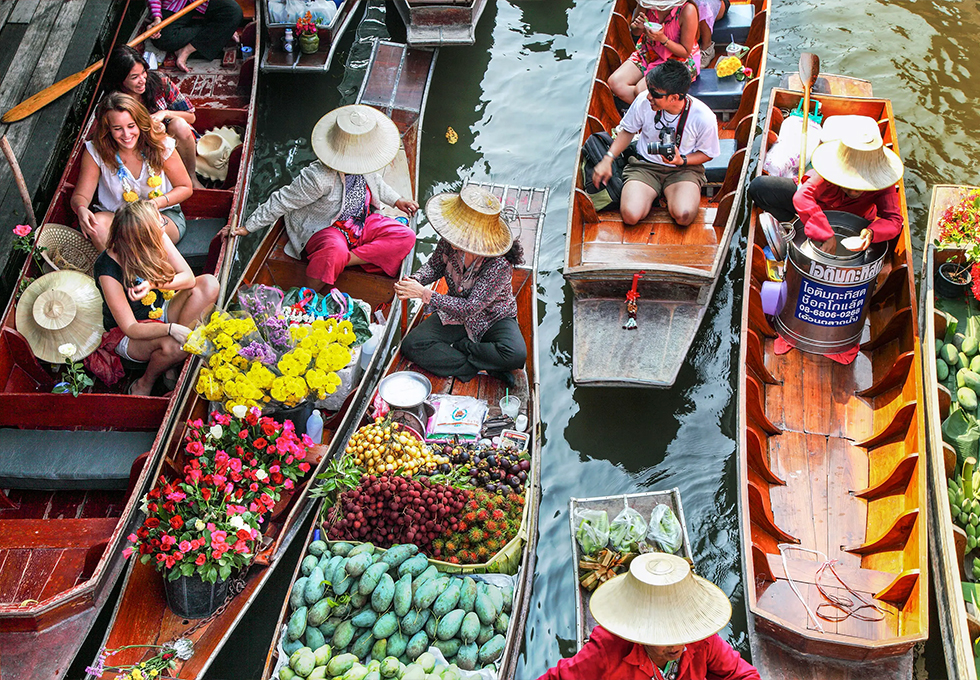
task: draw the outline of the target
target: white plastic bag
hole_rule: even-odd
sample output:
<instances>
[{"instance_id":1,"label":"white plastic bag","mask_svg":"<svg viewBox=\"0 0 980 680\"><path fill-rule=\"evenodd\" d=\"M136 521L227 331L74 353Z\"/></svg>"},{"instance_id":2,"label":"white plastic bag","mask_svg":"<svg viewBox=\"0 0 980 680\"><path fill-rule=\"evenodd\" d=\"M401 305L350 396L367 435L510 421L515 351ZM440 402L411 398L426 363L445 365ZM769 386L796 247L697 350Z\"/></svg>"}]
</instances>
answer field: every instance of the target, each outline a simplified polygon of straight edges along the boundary
<instances>
[{"instance_id":1,"label":"white plastic bag","mask_svg":"<svg viewBox=\"0 0 980 680\"><path fill-rule=\"evenodd\" d=\"M440 395L433 402L435 413L429 421L427 428L427 439L437 439L449 437L453 435L475 439L479 438L488 410L487 402L472 397L449 395Z\"/></svg>"},{"instance_id":2,"label":"white plastic bag","mask_svg":"<svg viewBox=\"0 0 980 680\"><path fill-rule=\"evenodd\" d=\"M778 141L767 151L764 168L771 176L794 177L798 173L802 134L802 126L803 120L801 116L790 116L784 120L780 128ZM813 152L820 143L822 127L810 119L807 131L807 164Z\"/></svg>"},{"instance_id":3,"label":"white plastic bag","mask_svg":"<svg viewBox=\"0 0 980 680\"><path fill-rule=\"evenodd\" d=\"M576 532L576 538L584 554L589 556L594 555L607 546L609 539L610 526L607 513L603 511L576 509L575 514L575 520L579 523Z\"/></svg>"},{"instance_id":4,"label":"white plastic bag","mask_svg":"<svg viewBox=\"0 0 980 680\"><path fill-rule=\"evenodd\" d=\"M679 521L668 505L660 504L655 507L651 513L647 539L662 551L674 554L681 548L683 541L683 530Z\"/></svg>"},{"instance_id":5,"label":"white plastic bag","mask_svg":"<svg viewBox=\"0 0 980 680\"><path fill-rule=\"evenodd\" d=\"M616 517L610 525L609 537L610 547L617 552L631 552L633 546L643 540L647 532L647 523L639 512L628 506L628 502L624 501L625 507Z\"/></svg>"}]
</instances>

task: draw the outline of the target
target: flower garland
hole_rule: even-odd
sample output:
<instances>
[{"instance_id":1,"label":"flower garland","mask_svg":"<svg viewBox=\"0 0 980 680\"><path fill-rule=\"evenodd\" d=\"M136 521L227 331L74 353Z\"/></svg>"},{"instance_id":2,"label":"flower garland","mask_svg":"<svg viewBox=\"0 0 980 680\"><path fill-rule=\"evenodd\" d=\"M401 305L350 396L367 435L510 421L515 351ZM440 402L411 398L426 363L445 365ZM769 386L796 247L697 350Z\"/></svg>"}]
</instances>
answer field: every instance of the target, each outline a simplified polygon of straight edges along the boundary
<instances>
[{"instance_id":1,"label":"flower garland","mask_svg":"<svg viewBox=\"0 0 980 680\"><path fill-rule=\"evenodd\" d=\"M151 308L148 314L148 318L152 320L158 320L162 318L163 314L163 303L159 308L154 305L158 300L157 292L161 293L159 296L164 304L175 296L175 291L171 290L158 290L151 289L140 301L142 305ZM138 280L139 284L143 280Z\"/></svg>"},{"instance_id":2,"label":"flower garland","mask_svg":"<svg viewBox=\"0 0 980 680\"><path fill-rule=\"evenodd\" d=\"M122 197L125 202L132 203L141 199L136 189L138 182L122 161L120 156L117 152L116 156L117 170L117 176L123 188L123 192ZM164 195L162 188L162 173L154 173L152 168L148 168L149 176L146 183L150 190L147 198L152 199L160 197ZM145 156L141 156L143 163L146 163Z\"/></svg>"}]
</instances>

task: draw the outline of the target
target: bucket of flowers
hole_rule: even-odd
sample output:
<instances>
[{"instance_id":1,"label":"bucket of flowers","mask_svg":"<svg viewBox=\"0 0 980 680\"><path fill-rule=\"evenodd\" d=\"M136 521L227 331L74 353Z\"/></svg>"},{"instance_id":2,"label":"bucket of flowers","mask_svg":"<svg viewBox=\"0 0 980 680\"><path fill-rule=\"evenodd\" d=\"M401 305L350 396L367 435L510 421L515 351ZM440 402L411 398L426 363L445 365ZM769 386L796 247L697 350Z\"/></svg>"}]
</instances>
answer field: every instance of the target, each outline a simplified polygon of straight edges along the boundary
<instances>
[{"instance_id":1,"label":"bucket of flowers","mask_svg":"<svg viewBox=\"0 0 980 680\"><path fill-rule=\"evenodd\" d=\"M167 604L177 615L188 618L206 618L227 600L232 575L248 569L262 543L261 525L285 492L292 490L300 477L311 469L305 458L312 443L307 436L297 436L291 423L282 424L261 415L258 409L238 406L232 414L212 413L208 427L200 420L188 422L181 475L170 479L162 475L141 502L145 519L136 532L128 537L133 544L124 551L126 558L136 553L143 564L151 564L164 575Z\"/></svg>"},{"instance_id":2,"label":"bucket of flowers","mask_svg":"<svg viewBox=\"0 0 980 680\"><path fill-rule=\"evenodd\" d=\"M972 284L973 297L980 301L980 189L974 189L965 193L959 201L946 209L939 221L940 236L934 243L937 249L950 252L945 253L946 259L939 267L935 275L936 291L945 298L961 298Z\"/></svg>"}]
</instances>

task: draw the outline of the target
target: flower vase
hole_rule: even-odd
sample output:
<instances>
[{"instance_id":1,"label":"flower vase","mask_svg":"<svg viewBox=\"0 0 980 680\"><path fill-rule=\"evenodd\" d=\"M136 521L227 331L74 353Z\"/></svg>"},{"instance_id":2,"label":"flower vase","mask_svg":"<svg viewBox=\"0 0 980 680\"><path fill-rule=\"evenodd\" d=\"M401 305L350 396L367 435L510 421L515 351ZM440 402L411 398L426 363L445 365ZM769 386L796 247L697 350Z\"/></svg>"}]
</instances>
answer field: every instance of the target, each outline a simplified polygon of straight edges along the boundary
<instances>
[{"instance_id":1,"label":"flower vase","mask_svg":"<svg viewBox=\"0 0 980 680\"><path fill-rule=\"evenodd\" d=\"M954 262L943 262L937 271L934 282L936 292L942 297L949 299L955 299L962 298L968 291L972 283L972 277L968 265L961 265Z\"/></svg>"},{"instance_id":2,"label":"flower vase","mask_svg":"<svg viewBox=\"0 0 980 680\"><path fill-rule=\"evenodd\" d=\"M320 42L318 34L314 33L301 35L299 39L300 51L304 54L313 54L317 52L319 48L319 42Z\"/></svg>"},{"instance_id":3,"label":"flower vase","mask_svg":"<svg viewBox=\"0 0 980 680\"><path fill-rule=\"evenodd\" d=\"M189 619L199 619L208 617L216 611L225 601L229 588L230 580L218 580L215 584L202 580L199 575L186 576L182 575L172 581L164 577L164 582L166 598L169 609L179 616Z\"/></svg>"}]
</instances>

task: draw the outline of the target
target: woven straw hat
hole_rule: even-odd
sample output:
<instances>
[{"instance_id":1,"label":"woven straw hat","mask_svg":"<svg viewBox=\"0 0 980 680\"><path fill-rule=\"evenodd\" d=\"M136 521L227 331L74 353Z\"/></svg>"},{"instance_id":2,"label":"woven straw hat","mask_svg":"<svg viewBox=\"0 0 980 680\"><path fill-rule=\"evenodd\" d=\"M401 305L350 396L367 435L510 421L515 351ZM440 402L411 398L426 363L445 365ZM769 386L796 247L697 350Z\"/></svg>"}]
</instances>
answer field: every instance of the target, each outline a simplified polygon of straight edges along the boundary
<instances>
[{"instance_id":1,"label":"woven straw hat","mask_svg":"<svg viewBox=\"0 0 980 680\"><path fill-rule=\"evenodd\" d=\"M823 179L846 189L865 191L881 190L893 186L902 178L904 171L903 163L897 154L884 146L877 122L871 117L859 117L844 129L839 140L826 141L815 149L811 158L811 165Z\"/></svg>"},{"instance_id":2,"label":"woven straw hat","mask_svg":"<svg viewBox=\"0 0 980 680\"><path fill-rule=\"evenodd\" d=\"M240 134L231 127L223 126L206 132L197 142L197 151L196 172L204 177L215 180L224 181L227 177L229 169L228 163L232 153L242 142Z\"/></svg>"},{"instance_id":3,"label":"woven straw hat","mask_svg":"<svg viewBox=\"0 0 980 680\"><path fill-rule=\"evenodd\" d=\"M704 579L693 574L687 561L677 556L663 553L648 553L637 556L631 563L629 572L616 577L600 586L592 596L590 606L591 613L598 623L615 635L635 643L654 646L684 645L707 638L721 630L730 620L732 612L731 603L721 589Z\"/></svg>"},{"instance_id":4,"label":"woven straw hat","mask_svg":"<svg viewBox=\"0 0 980 680\"><path fill-rule=\"evenodd\" d=\"M349 174L363 174L375 172L385 167L395 158L400 146L400 136L396 125L385 115L373 107L355 104L338 108L326 114L316 123L311 138L313 149L320 161L334 170Z\"/></svg>"},{"instance_id":5,"label":"woven straw hat","mask_svg":"<svg viewBox=\"0 0 980 680\"><path fill-rule=\"evenodd\" d=\"M646 9L652 9L662 11L666 11L683 5L689 0L637 0L639 6Z\"/></svg>"},{"instance_id":6,"label":"woven straw hat","mask_svg":"<svg viewBox=\"0 0 980 680\"><path fill-rule=\"evenodd\" d=\"M67 343L74 345L78 351L70 357L76 361L83 359L99 347L104 331L102 320L103 299L93 278L83 273L70 270L61 270L41 276L27 287L17 303L16 316L17 330L25 336L36 357L50 363L64 363L65 359L57 348Z\"/></svg>"},{"instance_id":7,"label":"woven straw hat","mask_svg":"<svg viewBox=\"0 0 980 680\"><path fill-rule=\"evenodd\" d=\"M495 257L507 253L513 244L514 237L511 229L501 216L501 205L499 199L484 188L474 185L466 185L458 193L443 193L435 195L426 202L425 211L429 222L438 234L455 247L466 252L485 257Z\"/></svg>"}]
</instances>

